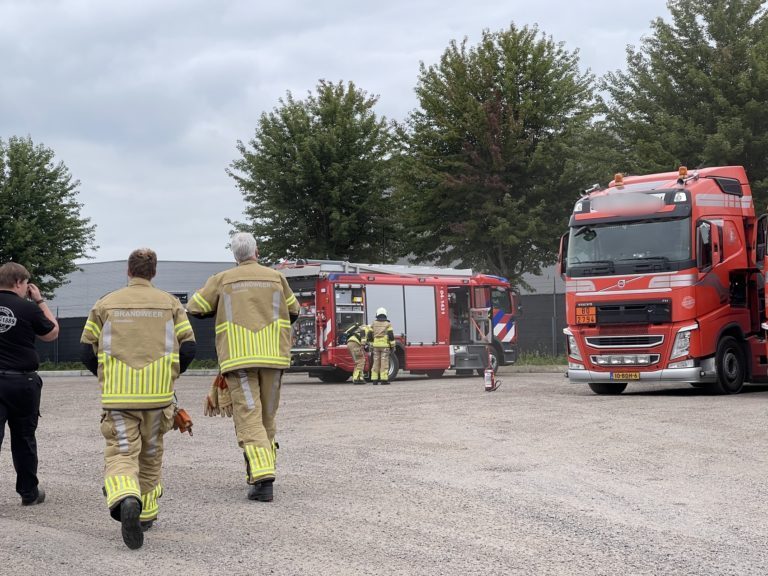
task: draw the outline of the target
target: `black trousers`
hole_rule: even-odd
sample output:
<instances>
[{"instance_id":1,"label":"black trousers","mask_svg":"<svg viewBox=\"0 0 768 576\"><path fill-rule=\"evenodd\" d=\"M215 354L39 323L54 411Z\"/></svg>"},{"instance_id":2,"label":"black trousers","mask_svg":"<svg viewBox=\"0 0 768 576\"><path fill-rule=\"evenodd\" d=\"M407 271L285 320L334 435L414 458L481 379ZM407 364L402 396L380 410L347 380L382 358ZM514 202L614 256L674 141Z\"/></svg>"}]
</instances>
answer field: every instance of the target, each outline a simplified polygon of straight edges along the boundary
<instances>
[{"instance_id":1,"label":"black trousers","mask_svg":"<svg viewBox=\"0 0 768 576\"><path fill-rule=\"evenodd\" d=\"M16 489L24 501L36 499L38 495L38 480L37 476L38 460L35 434L38 422L42 384L42 380L38 374L32 373L24 375L0 374L0 449L2 445L6 421L10 430L12 459L17 476Z\"/></svg>"}]
</instances>

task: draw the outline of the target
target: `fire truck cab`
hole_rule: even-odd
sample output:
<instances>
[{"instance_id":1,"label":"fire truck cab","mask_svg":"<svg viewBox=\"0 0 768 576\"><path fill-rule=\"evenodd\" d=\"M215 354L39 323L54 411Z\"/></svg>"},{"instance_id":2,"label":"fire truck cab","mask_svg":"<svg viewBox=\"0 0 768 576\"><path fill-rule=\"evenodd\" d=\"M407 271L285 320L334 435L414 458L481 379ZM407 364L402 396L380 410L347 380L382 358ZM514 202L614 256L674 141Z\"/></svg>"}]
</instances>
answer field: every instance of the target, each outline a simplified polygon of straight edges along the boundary
<instances>
[{"instance_id":1,"label":"fire truck cab","mask_svg":"<svg viewBox=\"0 0 768 576\"><path fill-rule=\"evenodd\" d=\"M517 299L506 279L464 270L411 266L358 264L339 261L304 260L280 264L278 268L286 277L301 306L300 316L294 325L291 371L304 371L327 382L344 382L352 375L354 364L344 338L344 331L354 324L369 325L375 318L375 309L385 307L396 335L396 346L391 355L389 379L394 379L400 370L436 377L453 368L460 374L481 373L489 363L496 366L513 363L516 358L517 329L516 324Z\"/></svg>"},{"instance_id":2,"label":"fire truck cab","mask_svg":"<svg viewBox=\"0 0 768 576\"><path fill-rule=\"evenodd\" d=\"M749 182L742 166L705 168L690 173L683 167L677 172L628 177L618 174L606 189L590 189L574 204L569 233L562 238L559 267L566 280L568 375L571 382L588 384L596 394L619 394L632 382L682 382L723 394L738 393L745 382L767 382L768 368L764 322L765 310L763 273L766 241L766 216L756 218Z\"/></svg>"}]
</instances>

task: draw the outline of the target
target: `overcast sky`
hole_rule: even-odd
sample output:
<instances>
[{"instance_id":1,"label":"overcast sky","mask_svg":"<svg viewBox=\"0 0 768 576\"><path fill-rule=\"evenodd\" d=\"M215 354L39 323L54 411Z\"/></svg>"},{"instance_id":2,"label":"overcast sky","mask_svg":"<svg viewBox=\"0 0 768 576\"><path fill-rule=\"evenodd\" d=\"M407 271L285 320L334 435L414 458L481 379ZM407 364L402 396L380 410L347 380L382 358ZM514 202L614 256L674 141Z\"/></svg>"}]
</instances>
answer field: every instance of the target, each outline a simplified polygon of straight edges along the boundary
<instances>
[{"instance_id":1,"label":"overcast sky","mask_svg":"<svg viewBox=\"0 0 768 576\"><path fill-rule=\"evenodd\" d=\"M97 225L95 261L122 260L136 247L150 246L161 260L230 261L232 256L226 248L229 230L224 218L242 219L243 199L224 169L238 156L235 142L252 138L260 113L272 110L288 90L302 100L320 79L352 81L360 88L380 97L376 113L401 121L417 104L414 92L420 62L435 64L451 39L477 41L483 28L498 32L513 22L518 26L538 24L542 31L580 53L582 66L598 75L625 67L625 48L649 34L651 19L668 16L665 0L387 0L382 2L285 0L279 2L236 0L0 0L0 138L30 135L35 143L47 145L81 182L79 198L84 205L82 212Z\"/></svg>"}]
</instances>

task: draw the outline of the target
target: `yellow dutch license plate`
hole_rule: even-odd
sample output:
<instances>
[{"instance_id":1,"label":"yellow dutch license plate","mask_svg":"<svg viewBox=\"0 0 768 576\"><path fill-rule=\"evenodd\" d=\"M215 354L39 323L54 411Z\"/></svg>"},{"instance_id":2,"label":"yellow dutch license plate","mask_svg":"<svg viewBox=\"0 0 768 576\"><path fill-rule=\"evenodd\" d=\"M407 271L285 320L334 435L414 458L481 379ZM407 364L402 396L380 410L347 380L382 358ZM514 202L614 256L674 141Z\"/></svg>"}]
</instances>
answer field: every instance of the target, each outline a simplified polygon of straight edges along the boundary
<instances>
[{"instance_id":1,"label":"yellow dutch license plate","mask_svg":"<svg viewBox=\"0 0 768 576\"><path fill-rule=\"evenodd\" d=\"M576 324L596 324L596 306L576 306Z\"/></svg>"},{"instance_id":2,"label":"yellow dutch license plate","mask_svg":"<svg viewBox=\"0 0 768 576\"><path fill-rule=\"evenodd\" d=\"M640 380L640 372L611 372L611 380Z\"/></svg>"}]
</instances>

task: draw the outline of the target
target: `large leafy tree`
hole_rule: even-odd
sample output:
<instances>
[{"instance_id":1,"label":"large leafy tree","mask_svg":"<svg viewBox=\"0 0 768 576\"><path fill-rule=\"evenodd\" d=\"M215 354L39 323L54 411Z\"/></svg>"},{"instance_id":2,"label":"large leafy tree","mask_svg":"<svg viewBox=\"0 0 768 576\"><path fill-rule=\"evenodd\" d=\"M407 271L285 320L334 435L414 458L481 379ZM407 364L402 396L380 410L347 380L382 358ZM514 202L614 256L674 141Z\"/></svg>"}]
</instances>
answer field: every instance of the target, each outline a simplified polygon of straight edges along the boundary
<instances>
[{"instance_id":1,"label":"large leafy tree","mask_svg":"<svg viewBox=\"0 0 768 576\"><path fill-rule=\"evenodd\" d=\"M522 284L522 274L539 272L542 265L554 261L559 237L567 224L567 216L581 188L610 173L610 169L599 170L606 156L602 154L598 126L593 123L596 105L591 74L579 70L578 56L539 32L536 27L511 27L498 32L485 31L476 47L452 41L437 64L428 66L422 63L416 91L420 105L410 116L406 125L408 149L402 160L398 190L411 253L417 260L469 267L508 277L513 284Z\"/></svg>"},{"instance_id":2,"label":"large leafy tree","mask_svg":"<svg viewBox=\"0 0 768 576\"><path fill-rule=\"evenodd\" d=\"M396 145L392 127L385 118L376 115L373 109L378 100L350 83L332 83L321 80L305 100L295 100L290 91L273 111L261 115L254 138L247 144L238 141L237 148L242 157L233 161L228 172L234 178L246 201L247 223L230 222L239 229L251 231L260 241L260 255L267 261L298 257L376 261L389 261L394 249L390 192L391 158Z\"/></svg>"},{"instance_id":3,"label":"large leafy tree","mask_svg":"<svg viewBox=\"0 0 768 576\"><path fill-rule=\"evenodd\" d=\"M89 224L90 220L80 216L81 205L77 200L79 181L73 179L63 162L54 163L54 151L42 145L34 145L32 139L13 136L6 142L0 141L0 262L15 261L25 266L43 293L49 296L65 281L65 276L78 268L74 260L86 257L88 251L96 248L93 242L95 226Z\"/></svg>"},{"instance_id":4,"label":"large leafy tree","mask_svg":"<svg viewBox=\"0 0 768 576\"><path fill-rule=\"evenodd\" d=\"M674 170L680 163L692 167L739 164L746 168L756 194L763 206L768 196L768 80L768 21L763 0L669 0L670 22L658 17L652 23L652 34L644 39L639 50L629 47L627 51L627 70L607 74L603 83L610 99L607 119L619 140L627 171L637 173Z\"/></svg>"}]
</instances>

